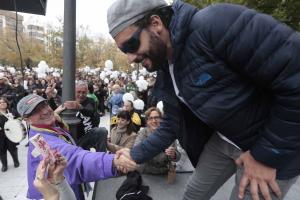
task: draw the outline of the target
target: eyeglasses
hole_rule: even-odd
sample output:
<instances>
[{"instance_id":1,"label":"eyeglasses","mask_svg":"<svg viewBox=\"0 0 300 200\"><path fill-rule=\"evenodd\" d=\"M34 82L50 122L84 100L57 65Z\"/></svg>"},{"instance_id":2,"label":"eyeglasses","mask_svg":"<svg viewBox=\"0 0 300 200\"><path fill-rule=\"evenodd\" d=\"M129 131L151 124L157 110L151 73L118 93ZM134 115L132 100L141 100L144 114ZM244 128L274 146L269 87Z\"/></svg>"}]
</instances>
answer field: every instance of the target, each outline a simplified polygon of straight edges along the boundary
<instances>
[{"instance_id":1,"label":"eyeglasses","mask_svg":"<svg viewBox=\"0 0 300 200\"><path fill-rule=\"evenodd\" d=\"M149 117L146 119L150 121L151 120L160 120L162 118L158 116L153 116L155 117Z\"/></svg>"},{"instance_id":2,"label":"eyeglasses","mask_svg":"<svg viewBox=\"0 0 300 200\"><path fill-rule=\"evenodd\" d=\"M121 46L120 49L123 53L127 54L128 53L134 53L139 49L140 45L140 35L143 29L144 28L138 28L129 39L122 44L122 48Z\"/></svg>"}]
</instances>

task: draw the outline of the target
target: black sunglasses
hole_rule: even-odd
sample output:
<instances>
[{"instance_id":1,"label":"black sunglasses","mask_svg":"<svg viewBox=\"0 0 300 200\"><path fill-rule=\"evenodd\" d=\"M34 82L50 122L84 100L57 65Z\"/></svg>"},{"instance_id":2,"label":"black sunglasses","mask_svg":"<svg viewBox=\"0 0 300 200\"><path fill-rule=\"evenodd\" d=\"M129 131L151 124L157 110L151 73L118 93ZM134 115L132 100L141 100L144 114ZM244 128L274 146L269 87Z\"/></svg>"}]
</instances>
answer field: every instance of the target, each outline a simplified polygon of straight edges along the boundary
<instances>
[{"instance_id":1,"label":"black sunglasses","mask_svg":"<svg viewBox=\"0 0 300 200\"><path fill-rule=\"evenodd\" d=\"M127 53L134 53L139 49L140 45L140 35L143 29L144 28L138 28L128 40L123 43L121 48L120 49L122 52L126 54Z\"/></svg>"}]
</instances>

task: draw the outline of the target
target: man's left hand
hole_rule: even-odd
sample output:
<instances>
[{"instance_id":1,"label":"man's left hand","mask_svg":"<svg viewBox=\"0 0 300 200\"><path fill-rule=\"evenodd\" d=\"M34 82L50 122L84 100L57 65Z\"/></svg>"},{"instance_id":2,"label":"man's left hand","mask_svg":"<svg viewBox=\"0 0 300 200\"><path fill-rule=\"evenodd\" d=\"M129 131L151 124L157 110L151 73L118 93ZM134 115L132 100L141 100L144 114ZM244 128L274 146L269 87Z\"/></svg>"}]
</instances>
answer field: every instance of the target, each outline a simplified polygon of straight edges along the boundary
<instances>
[{"instance_id":1,"label":"man's left hand","mask_svg":"<svg viewBox=\"0 0 300 200\"><path fill-rule=\"evenodd\" d=\"M170 158L174 160L176 157L176 152L174 147L170 147L165 150L165 154L170 157Z\"/></svg>"},{"instance_id":2,"label":"man's left hand","mask_svg":"<svg viewBox=\"0 0 300 200\"><path fill-rule=\"evenodd\" d=\"M239 189L239 193L238 195L241 200L242 198L243 200L246 187L250 184L250 190L253 200L259 200L259 191L260 191L265 200L271 200L271 198L269 188L279 197L282 195L279 187L277 182L276 181L276 169L267 166L255 160L252 156L249 151L245 151L247 152L242 153L238 159L236 160L236 164L239 166L243 166L244 170L244 172L240 181Z\"/></svg>"}]
</instances>

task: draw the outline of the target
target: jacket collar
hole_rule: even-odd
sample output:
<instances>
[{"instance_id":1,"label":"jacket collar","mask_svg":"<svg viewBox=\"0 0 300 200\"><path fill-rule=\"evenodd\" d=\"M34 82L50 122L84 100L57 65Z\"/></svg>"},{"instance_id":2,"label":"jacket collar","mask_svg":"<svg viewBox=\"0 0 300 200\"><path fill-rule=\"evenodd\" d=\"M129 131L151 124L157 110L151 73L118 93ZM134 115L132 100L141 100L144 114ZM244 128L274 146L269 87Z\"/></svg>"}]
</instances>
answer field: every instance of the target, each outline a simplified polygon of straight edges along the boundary
<instances>
[{"instance_id":1,"label":"jacket collar","mask_svg":"<svg viewBox=\"0 0 300 200\"><path fill-rule=\"evenodd\" d=\"M173 48L173 56L172 54L174 64L175 59L178 58L179 54L184 46L185 45L185 41L190 33L190 27L189 25L194 15L198 12L197 8L189 4L182 2L178 0L179 1L175 1L172 7L172 8L174 12L169 28L171 40Z\"/></svg>"}]
</instances>

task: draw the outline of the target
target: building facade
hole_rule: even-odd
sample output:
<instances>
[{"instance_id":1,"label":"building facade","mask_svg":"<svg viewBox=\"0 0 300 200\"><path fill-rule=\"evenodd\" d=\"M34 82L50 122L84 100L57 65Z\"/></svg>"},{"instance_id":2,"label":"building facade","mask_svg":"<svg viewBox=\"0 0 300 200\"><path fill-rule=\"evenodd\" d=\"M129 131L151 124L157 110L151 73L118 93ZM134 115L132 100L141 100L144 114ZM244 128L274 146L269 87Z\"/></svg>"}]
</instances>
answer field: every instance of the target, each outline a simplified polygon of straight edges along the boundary
<instances>
[{"instance_id":1,"label":"building facade","mask_svg":"<svg viewBox=\"0 0 300 200\"><path fill-rule=\"evenodd\" d=\"M3 33L15 32L16 28L16 16L15 12L0 10L0 32ZM22 15L18 14L17 16L18 20L18 33L23 33L24 31L23 21L24 19Z\"/></svg>"},{"instance_id":2,"label":"building facade","mask_svg":"<svg viewBox=\"0 0 300 200\"><path fill-rule=\"evenodd\" d=\"M28 24L26 27L26 31L25 31L28 35L31 40L37 40L43 42L45 42L45 30L43 26L36 25L32 24Z\"/></svg>"}]
</instances>

